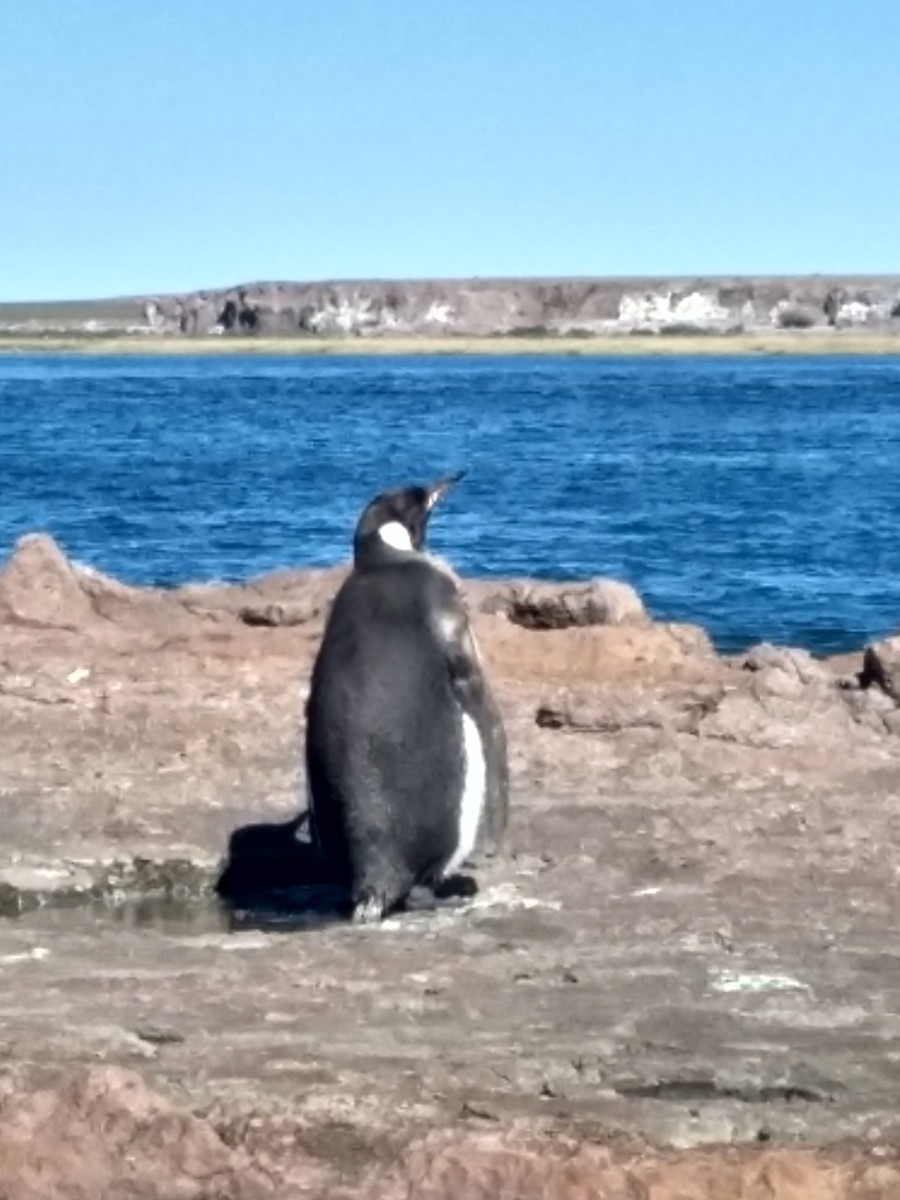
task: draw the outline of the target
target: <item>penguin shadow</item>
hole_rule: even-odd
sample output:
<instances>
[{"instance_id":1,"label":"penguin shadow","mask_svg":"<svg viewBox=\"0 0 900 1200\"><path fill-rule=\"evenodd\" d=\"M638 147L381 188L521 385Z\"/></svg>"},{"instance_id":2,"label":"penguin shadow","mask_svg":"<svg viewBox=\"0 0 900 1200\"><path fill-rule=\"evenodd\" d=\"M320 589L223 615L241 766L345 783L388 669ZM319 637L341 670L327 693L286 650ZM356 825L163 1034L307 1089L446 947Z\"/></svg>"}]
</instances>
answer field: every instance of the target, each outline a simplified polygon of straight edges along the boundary
<instances>
[{"instance_id":1,"label":"penguin shadow","mask_svg":"<svg viewBox=\"0 0 900 1200\"><path fill-rule=\"evenodd\" d=\"M309 837L308 814L304 814L282 823L255 823L236 828L230 835L226 859L214 889L227 914L229 931L256 929L288 931L346 919L350 916L350 899L346 889L317 852Z\"/></svg>"},{"instance_id":2,"label":"penguin shadow","mask_svg":"<svg viewBox=\"0 0 900 1200\"><path fill-rule=\"evenodd\" d=\"M278 823L257 823L238 827L230 835L226 860L213 888L226 914L229 933L253 930L272 932L300 931L351 921L353 909L349 888L311 842L307 811L289 821ZM416 887L392 915L429 913L458 906L478 893L477 881L469 875L455 874L430 887Z\"/></svg>"}]
</instances>

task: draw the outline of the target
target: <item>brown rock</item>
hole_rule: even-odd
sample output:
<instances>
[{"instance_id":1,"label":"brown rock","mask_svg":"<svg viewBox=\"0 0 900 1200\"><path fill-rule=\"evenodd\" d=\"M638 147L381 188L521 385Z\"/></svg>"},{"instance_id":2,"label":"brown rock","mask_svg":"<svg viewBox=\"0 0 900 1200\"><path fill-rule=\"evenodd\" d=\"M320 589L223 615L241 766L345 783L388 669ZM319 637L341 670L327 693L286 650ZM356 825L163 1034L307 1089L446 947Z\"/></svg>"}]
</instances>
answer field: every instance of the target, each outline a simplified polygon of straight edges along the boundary
<instances>
[{"instance_id":1,"label":"brown rock","mask_svg":"<svg viewBox=\"0 0 900 1200\"><path fill-rule=\"evenodd\" d=\"M302 332L340 336L465 335L556 335L734 329L771 329L774 321L782 326L845 325L848 303L866 318L865 327L887 329L897 308L898 277L777 277L669 276L636 280L622 278L462 279L303 281L257 281L179 296L155 296L156 314L138 298L88 305L72 322L80 326L102 314L106 325L121 325L123 304L131 308L130 321L155 319L153 327L188 334L206 333L218 323L249 335L258 330L276 334ZM59 321L34 313L43 326Z\"/></svg>"},{"instance_id":2,"label":"brown rock","mask_svg":"<svg viewBox=\"0 0 900 1200\"><path fill-rule=\"evenodd\" d=\"M721 670L721 666L704 631L691 626L626 623L620 626L600 625L539 631L528 630L506 620L477 615L473 624L490 669L500 677L518 681L555 682L575 685L638 676L646 682L677 678L704 678Z\"/></svg>"},{"instance_id":3,"label":"brown rock","mask_svg":"<svg viewBox=\"0 0 900 1200\"><path fill-rule=\"evenodd\" d=\"M150 1089L139 1074L123 1068L106 1066L76 1072L61 1080L24 1093L15 1091L0 1104L0 1196L24 1200L94 1200L104 1197L139 1200L202 1200L214 1196L223 1200L249 1200L271 1194L262 1175L249 1164L245 1156L227 1147L209 1123L181 1110Z\"/></svg>"},{"instance_id":4,"label":"brown rock","mask_svg":"<svg viewBox=\"0 0 900 1200\"><path fill-rule=\"evenodd\" d=\"M697 692L668 694L639 691L624 692L615 688L606 688L601 691L567 693L542 703L538 708L535 719L538 726L575 732L614 735L631 728L645 728L679 732L696 732L702 718L715 707L722 689L715 689L707 695L703 689Z\"/></svg>"},{"instance_id":5,"label":"brown rock","mask_svg":"<svg viewBox=\"0 0 900 1200\"><path fill-rule=\"evenodd\" d=\"M828 703L838 703L837 689L840 677L830 668L817 660L806 650L761 644L748 652L740 661L741 668L750 675L750 693L764 702L771 696L808 703L814 695L820 695Z\"/></svg>"},{"instance_id":6,"label":"brown rock","mask_svg":"<svg viewBox=\"0 0 900 1200\"><path fill-rule=\"evenodd\" d=\"M828 690L811 687L804 688L784 676L764 680L765 687L746 690L728 689L702 719L698 729L700 736L760 748L776 749L802 745L833 749L842 745L848 751L866 731L852 708L835 686Z\"/></svg>"},{"instance_id":7,"label":"brown rock","mask_svg":"<svg viewBox=\"0 0 900 1200\"><path fill-rule=\"evenodd\" d=\"M170 627L173 619L184 614L171 602L171 594L161 589L129 586L95 569L72 563L71 568L83 593L88 599L94 613L105 621L124 625L152 627L161 624Z\"/></svg>"},{"instance_id":8,"label":"brown rock","mask_svg":"<svg viewBox=\"0 0 900 1200\"><path fill-rule=\"evenodd\" d=\"M529 629L546 630L597 625L618 625L628 621L646 621L646 611L638 594L630 584L610 579L597 579L584 583L550 583L527 581L513 581L496 589L482 583L479 588L467 587L481 612L506 615L510 621Z\"/></svg>"},{"instance_id":9,"label":"brown rock","mask_svg":"<svg viewBox=\"0 0 900 1200\"><path fill-rule=\"evenodd\" d=\"M508 726L513 816L504 853L475 867L480 894L458 907L399 915L395 927L368 934L331 926L274 935L266 912L221 911L205 893L235 832L285 833L303 804L303 706L321 620L343 572L284 571L244 584L134 590L74 565L75 582L100 618L77 630L10 622L0 627L2 881L17 920L0 920L0 1097L17 1075L34 1081L0 1104L0 1196L63 1195L81 1179L85 1196L240 1195L242 1162L268 1173L276 1196L623 1195L647 1197L874 1197L896 1194L896 1158L865 1149L865 1142L897 1143L897 1067L885 1050L896 1036L896 955L883 933L900 922L896 797L900 792L900 707L879 687L847 687L862 656L838 669L772 646L722 660L698 628L639 621L530 630L472 604L474 625ZM190 1097L193 1117L152 1096L135 1116L123 1095L91 1092L79 1063L150 1063L157 1085ZM94 891L116 905L115 916L74 902ZM505 592L503 582L475 581L470 599ZM607 1130L630 1130L636 1143L626 1154ZM282 864L271 854L263 882L275 888ZM282 624L247 626L248 609ZM307 859L291 834L292 862ZM849 1156L833 1143L858 1137Z\"/></svg>"},{"instance_id":10,"label":"brown rock","mask_svg":"<svg viewBox=\"0 0 900 1200\"><path fill-rule=\"evenodd\" d=\"M318 568L278 571L258 577L242 584L187 584L171 592L172 598L193 612L215 611L233 616L243 624L274 627L305 624L318 619L324 622L325 614L334 596L347 574L347 568L341 566L330 568Z\"/></svg>"},{"instance_id":11,"label":"brown rock","mask_svg":"<svg viewBox=\"0 0 900 1200\"><path fill-rule=\"evenodd\" d=\"M90 602L80 585L78 575L55 541L45 534L31 534L20 538L0 572L0 619L30 625L72 630L81 628L93 621L94 613Z\"/></svg>"},{"instance_id":12,"label":"brown rock","mask_svg":"<svg viewBox=\"0 0 900 1200\"><path fill-rule=\"evenodd\" d=\"M804 649L788 647L779 647L766 643L762 643L750 649L743 658L741 664L745 670L762 673L775 672L798 681L802 684L834 684L835 674L814 658L810 652Z\"/></svg>"},{"instance_id":13,"label":"brown rock","mask_svg":"<svg viewBox=\"0 0 900 1200\"><path fill-rule=\"evenodd\" d=\"M274 627L300 625L305 624L318 615L318 611L303 604L273 604L247 605L239 611L239 618L245 624L251 626Z\"/></svg>"},{"instance_id":14,"label":"brown rock","mask_svg":"<svg viewBox=\"0 0 900 1200\"><path fill-rule=\"evenodd\" d=\"M868 1150L843 1148L827 1151L812 1149L713 1148L678 1154L659 1154L637 1147L575 1143L566 1138L542 1143L497 1134L480 1136L432 1137L413 1147L390 1184L383 1184L371 1192L386 1200L528 1200L634 1200L637 1196L645 1200L892 1200L900 1194L900 1167L895 1153L881 1162Z\"/></svg>"}]
</instances>

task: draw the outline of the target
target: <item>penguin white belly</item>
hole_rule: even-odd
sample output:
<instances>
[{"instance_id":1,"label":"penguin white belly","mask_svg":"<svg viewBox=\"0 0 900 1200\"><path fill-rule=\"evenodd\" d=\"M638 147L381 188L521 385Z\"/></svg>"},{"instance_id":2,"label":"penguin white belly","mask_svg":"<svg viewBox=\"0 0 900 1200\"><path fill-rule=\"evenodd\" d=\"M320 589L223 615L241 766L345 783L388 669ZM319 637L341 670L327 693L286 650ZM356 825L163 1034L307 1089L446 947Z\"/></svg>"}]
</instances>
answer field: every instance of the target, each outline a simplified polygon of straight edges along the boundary
<instances>
[{"instance_id":1,"label":"penguin white belly","mask_svg":"<svg viewBox=\"0 0 900 1200\"><path fill-rule=\"evenodd\" d=\"M486 790L486 762L481 736L474 720L463 711L461 715L463 739L464 767L464 781L458 817L458 830L457 847L443 871L445 877L457 871L472 852L474 848L485 802Z\"/></svg>"}]
</instances>

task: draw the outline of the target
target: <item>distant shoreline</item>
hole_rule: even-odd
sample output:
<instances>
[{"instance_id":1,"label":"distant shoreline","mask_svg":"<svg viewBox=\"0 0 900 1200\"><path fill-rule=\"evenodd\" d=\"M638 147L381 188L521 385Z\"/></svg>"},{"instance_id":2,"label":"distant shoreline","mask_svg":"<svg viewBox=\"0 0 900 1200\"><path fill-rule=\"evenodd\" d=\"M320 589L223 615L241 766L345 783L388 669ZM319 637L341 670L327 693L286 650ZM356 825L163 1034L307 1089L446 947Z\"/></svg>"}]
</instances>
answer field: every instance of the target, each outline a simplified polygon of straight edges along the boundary
<instances>
[{"instance_id":1,"label":"distant shoreline","mask_svg":"<svg viewBox=\"0 0 900 1200\"><path fill-rule=\"evenodd\" d=\"M0 357L71 354L88 357L147 356L199 357L216 356L444 356L477 355L491 356L658 357L752 355L767 356L900 355L900 333L878 331L866 333L855 330L789 331L774 330L760 333L607 335L584 337L546 336L510 336L310 337L196 336L12 335L0 336Z\"/></svg>"},{"instance_id":2,"label":"distant shoreline","mask_svg":"<svg viewBox=\"0 0 900 1200\"><path fill-rule=\"evenodd\" d=\"M287 355L358 354L563 354L567 355L900 353L900 276L813 276L765 277L521 278L265 281L188 292L94 300L0 303L0 348L72 352Z\"/></svg>"}]
</instances>

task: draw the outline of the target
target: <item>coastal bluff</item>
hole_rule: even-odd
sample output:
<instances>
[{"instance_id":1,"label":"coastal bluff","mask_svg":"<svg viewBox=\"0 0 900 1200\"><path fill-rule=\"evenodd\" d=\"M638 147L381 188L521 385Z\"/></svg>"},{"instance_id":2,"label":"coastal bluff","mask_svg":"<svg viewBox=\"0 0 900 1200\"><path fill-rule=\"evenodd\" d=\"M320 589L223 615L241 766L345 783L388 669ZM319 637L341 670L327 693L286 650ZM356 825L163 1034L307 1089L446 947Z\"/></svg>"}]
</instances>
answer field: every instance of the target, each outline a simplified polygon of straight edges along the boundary
<instances>
[{"instance_id":1,"label":"coastal bluff","mask_svg":"<svg viewBox=\"0 0 900 1200\"><path fill-rule=\"evenodd\" d=\"M330 602L347 568L287 569L242 583L135 588L71 560L49 536L24 536L0 564L0 1028L0 1194L28 1200L109 1195L145 1200L322 1196L425 1200L571 1200L592 1194L614 1200L894 1200L900 1193L898 952L891 933L900 923L900 640L891 637L835 659L766 644L718 655L703 628L651 618L635 589L620 581L462 580L472 619L508 728L512 790L510 831L501 855L477 865L478 894L458 904L402 914L376 927L292 924L257 898L222 906L213 891L226 857L258 855L267 884L298 849L294 821L303 801L302 737L309 673Z\"/></svg>"},{"instance_id":2,"label":"coastal bluff","mask_svg":"<svg viewBox=\"0 0 900 1200\"><path fill-rule=\"evenodd\" d=\"M900 332L900 276L814 276L752 277L698 276L639 278L356 280L305 282L260 281L175 294L39 304L0 304L0 334L11 335L128 333L190 338L211 335L309 338L597 337L623 335L739 334L781 330L796 332L852 329L858 332Z\"/></svg>"}]
</instances>

